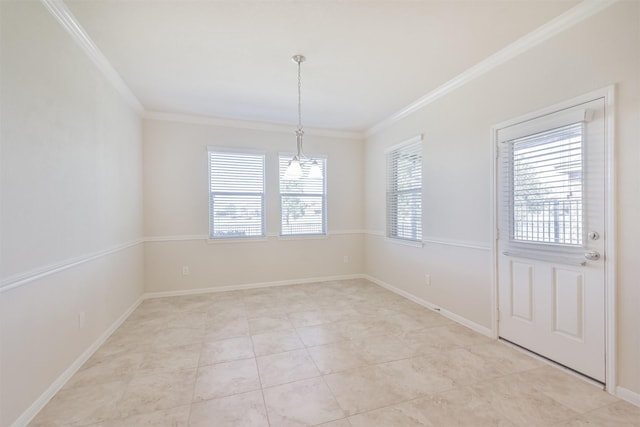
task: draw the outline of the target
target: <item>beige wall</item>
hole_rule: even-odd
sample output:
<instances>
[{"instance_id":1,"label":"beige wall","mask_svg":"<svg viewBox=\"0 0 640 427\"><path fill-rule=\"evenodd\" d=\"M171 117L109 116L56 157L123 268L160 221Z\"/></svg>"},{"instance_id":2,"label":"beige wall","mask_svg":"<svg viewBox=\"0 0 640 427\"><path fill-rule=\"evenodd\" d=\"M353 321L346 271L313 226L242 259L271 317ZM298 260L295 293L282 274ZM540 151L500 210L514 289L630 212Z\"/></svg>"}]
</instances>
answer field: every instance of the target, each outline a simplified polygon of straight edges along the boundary
<instances>
[{"instance_id":1,"label":"beige wall","mask_svg":"<svg viewBox=\"0 0 640 427\"><path fill-rule=\"evenodd\" d=\"M618 3L449 94L390 127L371 136L366 143L366 228L373 231L366 239L366 270L368 274L444 308L487 328L491 327L491 283L492 261L490 235L492 224L491 126L518 116L616 83L616 138L617 224L618 348L618 385L635 393L640 393L640 348L638 327L640 323L639 250L640 227L637 219L640 208L640 154L639 150L640 128L640 3L627 1ZM427 242L423 248L401 247L375 234L384 231L384 178L379 172L384 166L384 148L420 133L424 134L424 237ZM432 286L424 285L424 273L432 274ZM427 241L445 241L447 245Z\"/></svg>"},{"instance_id":2,"label":"beige wall","mask_svg":"<svg viewBox=\"0 0 640 427\"><path fill-rule=\"evenodd\" d=\"M1 197L0 298L0 426L10 426L145 292L168 292L366 273L486 328L491 327L491 143L489 131L494 124L616 82L617 241L619 385L640 394L640 289L639 285L640 229L636 219L640 206L640 7L636 1L622 2L516 58L365 141L309 134L304 142L307 153L328 155L328 237L316 239L278 239L277 152L291 152L295 143L293 131L243 129L204 123L139 119L39 2L1 1L0 6ZM267 238L261 241L208 243L207 149L207 145L257 149L267 151ZM385 217L384 148L420 133L424 134L424 248L402 245L384 240ZM101 256L54 273L51 266L64 266L93 254ZM78 313L86 312L86 326L78 329ZM431 274L431 286L424 285L424 274ZM190 275L181 275L182 266L190 266ZM136 244L144 235L150 240L143 244Z\"/></svg>"},{"instance_id":3,"label":"beige wall","mask_svg":"<svg viewBox=\"0 0 640 427\"><path fill-rule=\"evenodd\" d=\"M362 273L364 269L362 241L363 207L363 140L316 135L309 131L305 138L305 151L310 155L327 155L327 226L329 235L324 238L279 239L279 195L277 162L278 154L295 151L295 136L293 131L243 129L206 123L187 123L176 121L146 119L143 126L144 152L144 219L146 236L154 241L145 243L146 290L151 292L184 290L338 276ZM235 147L266 152L266 212L267 238L261 241L232 240L208 243L208 146ZM189 276L182 275L182 266L189 266ZM350 259L345 264L344 255Z\"/></svg>"},{"instance_id":4,"label":"beige wall","mask_svg":"<svg viewBox=\"0 0 640 427\"><path fill-rule=\"evenodd\" d=\"M142 160L140 119L113 89L87 57L39 1L1 1L0 6L0 39L2 70L0 79L1 121L1 184L0 303L0 426L9 426L122 315L136 302L143 292L143 245L135 242L142 238ZM66 269L72 263L100 253L97 258ZM85 312L85 326L79 329L78 315ZM54 273L53 265L64 269Z\"/></svg>"}]
</instances>

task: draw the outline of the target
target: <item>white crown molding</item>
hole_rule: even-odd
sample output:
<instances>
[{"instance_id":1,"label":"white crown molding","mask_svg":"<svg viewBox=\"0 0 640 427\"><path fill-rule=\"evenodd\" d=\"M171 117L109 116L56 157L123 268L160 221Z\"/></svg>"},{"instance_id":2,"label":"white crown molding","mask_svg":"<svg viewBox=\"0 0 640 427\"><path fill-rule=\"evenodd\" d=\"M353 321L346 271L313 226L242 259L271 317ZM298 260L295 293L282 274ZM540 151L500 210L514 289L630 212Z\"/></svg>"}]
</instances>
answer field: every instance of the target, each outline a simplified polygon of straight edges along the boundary
<instances>
[{"instance_id":1,"label":"white crown molding","mask_svg":"<svg viewBox=\"0 0 640 427\"><path fill-rule=\"evenodd\" d=\"M41 0L41 2L78 44L116 90L133 109L140 115L144 110L143 106L108 60L92 40L62 0Z\"/></svg>"},{"instance_id":2,"label":"white crown molding","mask_svg":"<svg viewBox=\"0 0 640 427\"><path fill-rule=\"evenodd\" d=\"M365 136L371 136L387 128L451 92L483 75L495 68L529 50L556 35L570 28L607 8L620 0L585 0L574 7L514 42L448 81L392 115L373 126L365 132Z\"/></svg>"},{"instance_id":3,"label":"white crown molding","mask_svg":"<svg viewBox=\"0 0 640 427\"><path fill-rule=\"evenodd\" d=\"M471 81L561 32L566 30L610 6L620 0L585 0L576 6L470 68L362 133L358 132L315 128L305 128L307 135L361 140L388 127ZM163 121L210 125L235 128L290 133L294 128L290 125L217 117L147 111L108 60L95 44L62 0L41 0L42 3L85 52L107 79L136 112L142 115L145 119Z\"/></svg>"},{"instance_id":4,"label":"white crown molding","mask_svg":"<svg viewBox=\"0 0 640 427\"><path fill-rule=\"evenodd\" d=\"M295 131L295 126L285 124L245 120L220 117L160 112L148 111L144 111L142 115L144 119L151 120L203 125L225 127L241 129L265 131L293 134ZM331 137L331 138L364 140L364 134L360 132L335 130L309 127L304 127L305 135Z\"/></svg>"},{"instance_id":5,"label":"white crown molding","mask_svg":"<svg viewBox=\"0 0 640 427\"><path fill-rule=\"evenodd\" d=\"M140 102L109 61L96 45L66 5L63 0L41 0L41 2L78 44L105 77L136 112L146 119L151 120L208 125L253 130L289 133L294 133L295 129L293 125L245 120L230 118L216 117L149 111L145 110ZM361 132L306 127L305 134L312 136L319 136L343 139L363 140L365 135Z\"/></svg>"}]
</instances>

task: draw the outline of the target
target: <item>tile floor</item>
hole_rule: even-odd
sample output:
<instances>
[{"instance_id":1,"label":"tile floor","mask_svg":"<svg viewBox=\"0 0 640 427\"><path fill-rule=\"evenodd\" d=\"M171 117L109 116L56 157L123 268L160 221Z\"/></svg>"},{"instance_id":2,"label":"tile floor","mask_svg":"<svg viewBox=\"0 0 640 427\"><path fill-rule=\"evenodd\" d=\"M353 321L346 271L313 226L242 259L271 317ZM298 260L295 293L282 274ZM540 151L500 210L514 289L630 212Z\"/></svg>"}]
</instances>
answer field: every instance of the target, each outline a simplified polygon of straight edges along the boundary
<instances>
[{"instance_id":1,"label":"tile floor","mask_svg":"<svg viewBox=\"0 0 640 427\"><path fill-rule=\"evenodd\" d=\"M145 300L29 425L50 426L134 427L139 426L323 426L327 427L466 426L640 426L640 409L617 399L595 387L500 343L489 339L365 280L352 280Z\"/></svg>"}]
</instances>

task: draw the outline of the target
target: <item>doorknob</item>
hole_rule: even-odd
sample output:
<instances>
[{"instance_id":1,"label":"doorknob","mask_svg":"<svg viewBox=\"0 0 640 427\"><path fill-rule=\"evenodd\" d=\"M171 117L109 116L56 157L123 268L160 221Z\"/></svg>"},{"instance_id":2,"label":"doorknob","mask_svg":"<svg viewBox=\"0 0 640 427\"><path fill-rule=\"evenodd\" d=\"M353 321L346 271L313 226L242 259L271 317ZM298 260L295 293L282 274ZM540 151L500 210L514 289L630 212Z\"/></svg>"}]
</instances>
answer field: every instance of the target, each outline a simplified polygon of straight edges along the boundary
<instances>
[{"instance_id":1,"label":"doorknob","mask_svg":"<svg viewBox=\"0 0 640 427\"><path fill-rule=\"evenodd\" d=\"M588 260L599 260L600 258L600 253L596 251L587 251L584 256Z\"/></svg>"}]
</instances>

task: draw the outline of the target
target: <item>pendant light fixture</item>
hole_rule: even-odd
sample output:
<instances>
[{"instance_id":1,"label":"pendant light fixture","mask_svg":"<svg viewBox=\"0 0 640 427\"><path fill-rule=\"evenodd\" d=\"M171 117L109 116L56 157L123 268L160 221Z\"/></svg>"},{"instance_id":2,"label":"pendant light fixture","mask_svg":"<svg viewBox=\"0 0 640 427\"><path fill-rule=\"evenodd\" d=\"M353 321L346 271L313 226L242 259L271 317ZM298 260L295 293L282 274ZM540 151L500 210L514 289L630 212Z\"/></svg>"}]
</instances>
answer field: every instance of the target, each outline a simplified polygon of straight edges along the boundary
<instances>
[{"instance_id":1,"label":"pendant light fixture","mask_svg":"<svg viewBox=\"0 0 640 427\"><path fill-rule=\"evenodd\" d=\"M289 163L284 175L285 179L299 179L303 174L303 168L307 163L311 163L310 165L308 177L312 179L318 179L322 178L322 172L317 161L312 159L307 158L303 151L303 137L304 133L302 125L301 102L301 63L307 59L302 55L298 54L293 56L292 59L297 65L298 71L298 126L296 131L295 131L297 143L297 153Z\"/></svg>"}]
</instances>

